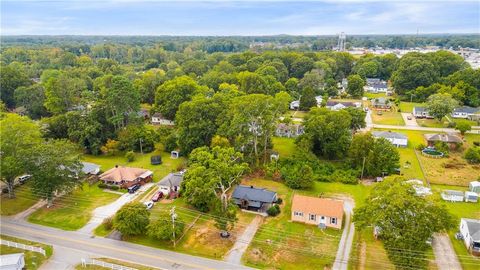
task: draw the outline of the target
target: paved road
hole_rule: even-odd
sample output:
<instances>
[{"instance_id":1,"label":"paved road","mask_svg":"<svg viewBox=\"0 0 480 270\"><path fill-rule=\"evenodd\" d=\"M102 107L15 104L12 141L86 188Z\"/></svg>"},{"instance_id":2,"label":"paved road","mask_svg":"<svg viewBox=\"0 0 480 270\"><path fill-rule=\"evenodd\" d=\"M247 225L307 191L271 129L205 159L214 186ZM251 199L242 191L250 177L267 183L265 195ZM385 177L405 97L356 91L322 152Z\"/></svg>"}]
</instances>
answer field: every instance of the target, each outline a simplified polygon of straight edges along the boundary
<instances>
[{"instance_id":1,"label":"paved road","mask_svg":"<svg viewBox=\"0 0 480 270\"><path fill-rule=\"evenodd\" d=\"M90 220L85 226L78 230L78 231L82 233L91 234L93 230L101 224L105 218L112 216L124 205L130 202L145 192L155 184L152 183L147 183L140 188L136 193L132 194L126 193L113 202L109 204L99 207L93 210L92 218Z\"/></svg>"},{"instance_id":2,"label":"paved road","mask_svg":"<svg viewBox=\"0 0 480 270\"><path fill-rule=\"evenodd\" d=\"M354 225L351 221L351 217L353 213L354 203L351 199L344 199L344 209L346 218L345 221L345 226L341 238L332 270L348 270L348 264L352 246L353 242L353 238L355 231Z\"/></svg>"},{"instance_id":3,"label":"paved road","mask_svg":"<svg viewBox=\"0 0 480 270\"><path fill-rule=\"evenodd\" d=\"M83 252L73 249L55 245L53 245L54 252L52 256L38 269L43 270L51 270L55 269L64 270L62 269L69 270L74 270L76 265L80 263L82 258L88 258L93 257L96 255L89 252Z\"/></svg>"},{"instance_id":4,"label":"paved road","mask_svg":"<svg viewBox=\"0 0 480 270\"><path fill-rule=\"evenodd\" d=\"M125 242L98 237L91 237L90 235L77 232L65 231L53 228L27 223L23 221L15 221L11 218L1 217L0 222L0 229L3 234L53 245L60 249L67 248L75 251L79 254L93 254L97 257L106 257L145 265L158 268L183 270L186 269L251 269L244 266L231 264L227 262L214 260L175 252L166 250L157 249ZM54 268L51 270L61 270L70 268ZM57 266L61 267L59 263Z\"/></svg>"},{"instance_id":5,"label":"paved road","mask_svg":"<svg viewBox=\"0 0 480 270\"><path fill-rule=\"evenodd\" d=\"M237 264L241 264L241 259L244 253L247 249L262 221L262 217L257 215L247 227L242 234L237 240L232 248L228 253L225 260L230 263Z\"/></svg>"},{"instance_id":6,"label":"paved road","mask_svg":"<svg viewBox=\"0 0 480 270\"><path fill-rule=\"evenodd\" d=\"M462 268L460 264L449 237L448 235L443 233L444 234L435 234L433 241L433 250L435 257L435 261L439 270L461 270Z\"/></svg>"}]
</instances>

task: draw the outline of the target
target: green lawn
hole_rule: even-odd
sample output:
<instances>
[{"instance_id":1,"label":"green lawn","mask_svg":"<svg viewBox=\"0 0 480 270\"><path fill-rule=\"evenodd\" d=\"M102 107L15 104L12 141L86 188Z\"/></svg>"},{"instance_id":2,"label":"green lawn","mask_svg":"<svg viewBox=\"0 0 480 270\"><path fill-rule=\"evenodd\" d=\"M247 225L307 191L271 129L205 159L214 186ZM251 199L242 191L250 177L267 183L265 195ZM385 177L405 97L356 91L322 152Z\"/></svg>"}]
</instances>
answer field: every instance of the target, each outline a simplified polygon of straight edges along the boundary
<instances>
[{"instance_id":1,"label":"green lawn","mask_svg":"<svg viewBox=\"0 0 480 270\"><path fill-rule=\"evenodd\" d=\"M448 120L445 118L442 119L442 121L439 121L435 119L422 119L418 118L420 119L416 119L418 125L422 127L442 128L449 126L448 125Z\"/></svg>"},{"instance_id":2,"label":"green lawn","mask_svg":"<svg viewBox=\"0 0 480 270\"><path fill-rule=\"evenodd\" d=\"M244 180L242 184L264 187L277 192L278 196L284 200L281 206L281 214L276 217L268 217L264 222L257 232L252 243L247 250L242 259L245 264L256 268L267 269L320 269L332 266L342 231L341 230L327 229L323 231L314 226L293 222L290 221L291 213L291 200L294 193L300 193L311 196L317 196L321 194L333 197L353 197L359 206L368 194L369 187L361 185L348 185L337 183L324 183L316 182L314 186L311 190L303 191L294 191L286 186L282 183L274 181L255 178L257 179Z\"/></svg>"},{"instance_id":3,"label":"green lawn","mask_svg":"<svg viewBox=\"0 0 480 270\"><path fill-rule=\"evenodd\" d=\"M400 112L392 111L377 112L372 110L371 117L372 115L372 120L374 124L391 125L403 126L406 124L405 123Z\"/></svg>"},{"instance_id":4,"label":"green lawn","mask_svg":"<svg viewBox=\"0 0 480 270\"><path fill-rule=\"evenodd\" d=\"M109 258L95 258L96 260L101 261L132 268L139 270L156 270L159 268L155 268L137 264L127 262ZM112 268L103 267L95 265L90 265L82 266L82 264L79 264L75 266L75 270L101 270L110 269Z\"/></svg>"},{"instance_id":5,"label":"green lawn","mask_svg":"<svg viewBox=\"0 0 480 270\"><path fill-rule=\"evenodd\" d=\"M120 154L113 156L108 156L102 155L98 156L88 155L84 155L83 158L84 161L91 162L96 164L101 165L101 170L106 171L112 168L116 165L118 165L148 169L154 172L153 178L155 182L161 179L169 173L176 171L184 165L185 159L182 157L178 159L174 159L170 158L170 154L162 151L153 151L155 152L145 154L135 153L136 159L132 162L128 162L124 156L124 154ZM154 155L161 155L162 159L162 165L151 165L150 158Z\"/></svg>"},{"instance_id":6,"label":"green lawn","mask_svg":"<svg viewBox=\"0 0 480 270\"><path fill-rule=\"evenodd\" d=\"M54 205L50 208L45 207L38 210L29 216L28 221L34 223L58 228L66 230L76 230L81 228L90 220L92 211L98 207L112 202L117 199L120 195L106 192L99 188L97 183L91 186L87 183L84 183L83 185L72 192L71 194L67 194L55 200Z\"/></svg>"},{"instance_id":7,"label":"green lawn","mask_svg":"<svg viewBox=\"0 0 480 270\"><path fill-rule=\"evenodd\" d=\"M394 265L390 262L386 252L381 241L374 238L372 228L368 228L360 231L356 230L354 238L354 245L352 249L351 256L350 269L394 269Z\"/></svg>"},{"instance_id":8,"label":"green lawn","mask_svg":"<svg viewBox=\"0 0 480 270\"><path fill-rule=\"evenodd\" d=\"M368 98L369 99L373 99L381 97L386 97L386 93L378 93L364 92L364 95L363 96Z\"/></svg>"},{"instance_id":9,"label":"green lawn","mask_svg":"<svg viewBox=\"0 0 480 270\"><path fill-rule=\"evenodd\" d=\"M14 215L19 213L27 209L36 203L38 200L37 196L33 195L31 188L31 183L27 182L26 184L19 186L15 187L14 191L16 196L15 198L10 199L7 193L1 195L0 199L0 203L1 215Z\"/></svg>"},{"instance_id":10,"label":"green lawn","mask_svg":"<svg viewBox=\"0 0 480 270\"><path fill-rule=\"evenodd\" d=\"M291 156L296 150L295 139L293 138L273 137L272 136L273 150L278 152L280 156L280 158L287 157Z\"/></svg>"},{"instance_id":11,"label":"green lawn","mask_svg":"<svg viewBox=\"0 0 480 270\"><path fill-rule=\"evenodd\" d=\"M6 240L24 244L43 248L46 252L46 256L36 252L10 247L4 245L0 245L0 255L10 254L17 253L25 253L25 263L26 269L37 269L52 255L53 251L52 246L35 242L30 241L14 237L4 235L0 235L0 238Z\"/></svg>"},{"instance_id":12,"label":"green lawn","mask_svg":"<svg viewBox=\"0 0 480 270\"><path fill-rule=\"evenodd\" d=\"M424 107L425 105L424 103L406 102L400 102L399 108L401 111L402 112L407 112L412 113L414 107Z\"/></svg>"}]
</instances>

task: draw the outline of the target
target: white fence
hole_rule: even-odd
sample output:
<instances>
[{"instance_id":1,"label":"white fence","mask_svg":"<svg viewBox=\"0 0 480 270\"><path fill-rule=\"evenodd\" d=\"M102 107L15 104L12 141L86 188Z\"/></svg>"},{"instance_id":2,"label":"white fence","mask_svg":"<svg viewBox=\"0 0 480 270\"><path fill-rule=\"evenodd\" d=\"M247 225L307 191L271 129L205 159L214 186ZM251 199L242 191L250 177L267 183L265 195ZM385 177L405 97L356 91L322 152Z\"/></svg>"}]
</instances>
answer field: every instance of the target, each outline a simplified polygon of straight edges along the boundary
<instances>
[{"instance_id":1,"label":"white fence","mask_svg":"<svg viewBox=\"0 0 480 270\"><path fill-rule=\"evenodd\" d=\"M91 265L95 265L116 270L137 270L137 269L129 267L119 265L106 262L98 260L92 259L82 259L82 266L85 267L89 264Z\"/></svg>"},{"instance_id":2,"label":"white fence","mask_svg":"<svg viewBox=\"0 0 480 270\"><path fill-rule=\"evenodd\" d=\"M46 252L43 248L27 245L10 241L2 239L0 239L0 243L1 245L5 245L11 247L19 248L20 249L27 250L40 253L45 256L46 256Z\"/></svg>"}]
</instances>

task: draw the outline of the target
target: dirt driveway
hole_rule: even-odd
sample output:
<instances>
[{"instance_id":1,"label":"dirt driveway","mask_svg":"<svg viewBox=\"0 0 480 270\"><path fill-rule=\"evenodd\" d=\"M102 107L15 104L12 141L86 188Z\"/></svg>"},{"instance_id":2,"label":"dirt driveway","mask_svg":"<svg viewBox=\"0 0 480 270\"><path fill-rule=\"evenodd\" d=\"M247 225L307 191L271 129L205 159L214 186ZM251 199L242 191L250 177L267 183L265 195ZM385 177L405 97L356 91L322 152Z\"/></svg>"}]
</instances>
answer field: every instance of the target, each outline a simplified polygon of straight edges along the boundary
<instances>
[{"instance_id":1,"label":"dirt driveway","mask_svg":"<svg viewBox=\"0 0 480 270\"><path fill-rule=\"evenodd\" d=\"M449 237L448 235L443 233L444 234L435 234L433 241L433 250L435 257L435 261L439 270L461 270L462 268L460 264Z\"/></svg>"}]
</instances>

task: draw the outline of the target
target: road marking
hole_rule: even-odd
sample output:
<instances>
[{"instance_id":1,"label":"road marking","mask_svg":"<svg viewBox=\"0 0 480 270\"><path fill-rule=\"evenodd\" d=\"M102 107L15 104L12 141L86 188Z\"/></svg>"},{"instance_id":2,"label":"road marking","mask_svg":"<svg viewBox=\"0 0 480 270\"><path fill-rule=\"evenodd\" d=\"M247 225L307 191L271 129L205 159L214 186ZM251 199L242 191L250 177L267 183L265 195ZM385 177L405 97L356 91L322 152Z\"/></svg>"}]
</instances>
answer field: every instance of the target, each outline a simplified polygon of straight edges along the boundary
<instances>
[{"instance_id":1,"label":"road marking","mask_svg":"<svg viewBox=\"0 0 480 270\"><path fill-rule=\"evenodd\" d=\"M173 260L162 257L132 251L119 248L112 247L99 244L91 243L87 241L73 239L65 237L50 234L42 232L35 230L24 228L20 228L17 226L12 225L2 224L2 227L9 227L15 230L20 231L33 233L35 235L41 235L56 238L61 240L73 242L86 245L93 246L100 248L108 249L113 251L117 251L145 257L148 257L154 259L161 259L165 261L173 263L178 265L178 261ZM212 269L197 264L193 264L187 263L182 262L183 265L196 268L207 269Z\"/></svg>"}]
</instances>

